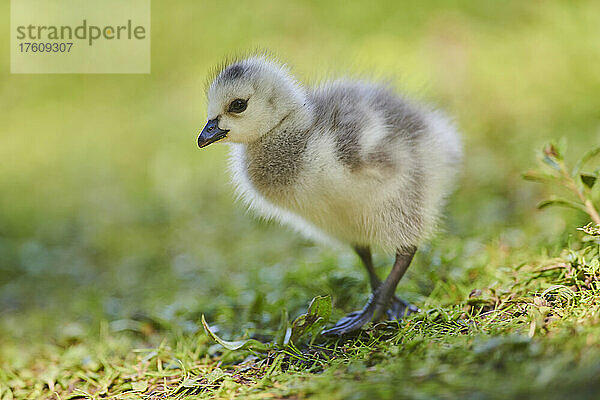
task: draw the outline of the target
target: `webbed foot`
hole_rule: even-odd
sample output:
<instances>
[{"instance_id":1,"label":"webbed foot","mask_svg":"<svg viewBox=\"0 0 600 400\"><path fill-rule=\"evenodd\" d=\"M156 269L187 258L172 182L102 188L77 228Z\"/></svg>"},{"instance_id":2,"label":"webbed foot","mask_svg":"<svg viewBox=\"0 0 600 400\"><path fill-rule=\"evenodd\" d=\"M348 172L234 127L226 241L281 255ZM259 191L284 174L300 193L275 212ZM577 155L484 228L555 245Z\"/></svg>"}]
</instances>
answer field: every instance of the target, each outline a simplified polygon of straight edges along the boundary
<instances>
[{"instance_id":1,"label":"webbed foot","mask_svg":"<svg viewBox=\"0 0 600 400\"><path fill-rule=\"evenodd\" d=\"M358 330L365 324L370 321L378 321L387 317L391 319L400 319L406 315L419 311L418 308L395 296L394 292L399 281L401 279L409 265L416 251L415 247L399 249L396 255L396 260L391 272L383 283L378 284L376 277L373 275L372 284L374 289L366 305L359 311L353 312L342 318L331 328L323 331L323 335L330 336L340 336Z\"/></svg>"},{"instance_id":2,"label":"webbed foot","mask_svg":"<svg viewBox=\"0 0 600 400\"><path fill-rule=\"evenodd\" d=\"M362 310L353 312L340 319L333 327L322 332L323 335L328 336L340 336L360 329L363 325L372 320L375 310L375 306L374 295L372 295L366 305Z\"/></svg>"},{"instance_id":3,"label":"webbed foot","mask_svg":"<svg viewBox=\"0 0 600 400\"><path fill-rule=\"evenodd\" d=\"M373 320L376 308L375 302L372 295L368 303L362 310L352 312L342 318L330 329L323 331L323 335L330 336L341 336L358 330L367 323ZM391 303L385 314L388 320L400 320L404 317L420 311L419 308L395 296L391 299Z\"/></svg>"}]
</instances>

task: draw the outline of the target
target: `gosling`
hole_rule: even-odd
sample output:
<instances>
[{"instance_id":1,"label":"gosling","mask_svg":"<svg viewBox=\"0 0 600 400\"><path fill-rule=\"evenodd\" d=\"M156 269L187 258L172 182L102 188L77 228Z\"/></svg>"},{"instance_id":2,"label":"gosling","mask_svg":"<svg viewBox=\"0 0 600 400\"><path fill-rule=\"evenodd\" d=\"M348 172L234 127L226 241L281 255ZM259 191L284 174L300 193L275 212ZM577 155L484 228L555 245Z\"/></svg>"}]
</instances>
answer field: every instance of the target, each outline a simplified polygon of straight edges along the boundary
<instances>
[{"instance_id":1,"label":"gosling","mask_svg":"<svg viewBox=\"0 0 600 400\"><path fill-rule=\"evenodd\" d=\"M315 88L303 87L290 73L286 67L267 57L255 56L234 62L220 69L208 89L208 121L198 137L198 146L202 148L214 142L230 143L232 175L238 191L249 207L265 217L276 219L317 240L328 238L352 245L367 270L372 292L365 306L341 319L323 334L337 336L355 331L368 322L386 318L399 319L419 309L394 295L397 285L409 266L419 244L433 234L447 198L454 186L462 155L460 138L452 123L441 113L409 101L386 86L361 81L341 80L327 82ZM371 247L395 253L395 262L387 278L382 283L374 270L371 253Z\"/></svg>"}]
</instances>

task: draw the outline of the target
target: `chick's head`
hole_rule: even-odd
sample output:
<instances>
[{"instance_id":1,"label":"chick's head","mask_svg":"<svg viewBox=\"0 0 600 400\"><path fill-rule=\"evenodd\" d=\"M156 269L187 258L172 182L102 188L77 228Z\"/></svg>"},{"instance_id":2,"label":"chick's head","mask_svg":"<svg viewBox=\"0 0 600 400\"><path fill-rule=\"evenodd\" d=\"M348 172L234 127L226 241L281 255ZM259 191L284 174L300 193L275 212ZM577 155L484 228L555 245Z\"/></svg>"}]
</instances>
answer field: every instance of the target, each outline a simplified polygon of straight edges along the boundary
<instances>
[{"instance_id":1,"label":"chick's head","mask_svg":"<svg viewBox=\"0 0 600 400\"><path fill-rule=\"evenodd\" d=\"M287 117L305 103L305 94L303 89L291 76L286 68L266 58L250 58L227 65L219 72L208 88L208 123L197 140L200 148L217 141L239 143L252 143L275 128Z\"/></svg>"}]
</instances>

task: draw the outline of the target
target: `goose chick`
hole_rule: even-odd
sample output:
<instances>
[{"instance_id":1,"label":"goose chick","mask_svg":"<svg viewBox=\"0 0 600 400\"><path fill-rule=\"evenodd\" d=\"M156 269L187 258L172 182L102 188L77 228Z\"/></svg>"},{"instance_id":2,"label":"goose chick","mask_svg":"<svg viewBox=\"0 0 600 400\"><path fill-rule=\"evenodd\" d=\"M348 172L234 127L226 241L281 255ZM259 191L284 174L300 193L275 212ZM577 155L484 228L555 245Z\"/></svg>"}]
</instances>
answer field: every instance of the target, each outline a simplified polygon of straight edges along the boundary
<instances>
[{"instance_id":1,"label":"goose chick","mask_svg":"<svg viewBox=\"0 0 600 400\"><path fill-rule=\"evenodd\" d=\"M408 101L385 86L360 81L340 80L329 82L315 88L305 88L292 77L286 67L264 57L251 57L227 65L217 73L208 90L208 121L198 138L199 148L218 141L232 144L231 161L234 181L242 197L252 209L265 216L279 220L314 238L332 238L353 246L368 272L372 293L364 308L345 317L325 333L329 335L340 335L357 330L368 321L401 317L417 309L394 295L396 287L409 265L419 244L433 232L447 197L453 189L461 158L460 137L450 122L440 113ZM396 252L396 260L388 277L382 283L374 271L370 247Z\"/></svg>"}]
</instances>

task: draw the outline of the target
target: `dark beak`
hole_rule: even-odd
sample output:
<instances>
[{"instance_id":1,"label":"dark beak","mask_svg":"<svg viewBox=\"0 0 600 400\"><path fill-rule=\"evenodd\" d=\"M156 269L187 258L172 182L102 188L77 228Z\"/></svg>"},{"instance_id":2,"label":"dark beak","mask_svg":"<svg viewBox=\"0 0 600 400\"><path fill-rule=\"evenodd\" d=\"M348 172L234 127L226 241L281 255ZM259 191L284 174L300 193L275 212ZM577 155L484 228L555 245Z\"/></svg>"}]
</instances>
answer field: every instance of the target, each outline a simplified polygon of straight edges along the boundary
<instances>
[{"instance_id":1,"label":"dark beak","mask_svg":"<svg viewBox=\"0 0 600 400\"><path fill-rule=\"evenodd\" d=\"M223 130L218 127L218 120L216 117L215 119L209 120L198 137L198 147L202 148L208 145L224 138L230 130Z\"/></svg>"}]
</instances>

